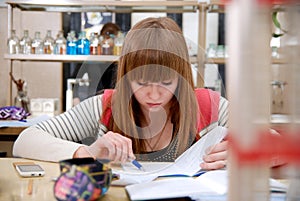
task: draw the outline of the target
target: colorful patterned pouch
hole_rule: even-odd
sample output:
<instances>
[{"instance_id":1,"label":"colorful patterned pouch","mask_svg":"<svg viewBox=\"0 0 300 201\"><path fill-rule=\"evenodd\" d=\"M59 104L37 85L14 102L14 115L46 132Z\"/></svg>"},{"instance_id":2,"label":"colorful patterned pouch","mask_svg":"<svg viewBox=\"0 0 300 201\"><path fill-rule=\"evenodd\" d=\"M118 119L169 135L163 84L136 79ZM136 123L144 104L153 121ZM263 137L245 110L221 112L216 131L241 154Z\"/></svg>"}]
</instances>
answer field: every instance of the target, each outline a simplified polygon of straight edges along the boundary
<instances>
[{"instance_id":1,"label":"colorful patterned pouch","mask_svg":"<svg viewBox=\"0 0 300 201\"><path fill-rule=\"evenodd\" d=\"M12 106L8 106L4 107L1 107L0 110L0 120L22 120L27 118L30 114L31 113L26 112L24 108L20 107Z\"/></svg>"},{"instance_id":2,"label":"colorful patterned pouch","mask_svg":"<svg viewBox=\"0 0 300 201\"><path fill-rule=\"evenodd\" d=\"M111 183L112 179L112 171L107 163L103 163L99 161L92 158L74 158L76 159L71 159L60 161L60 169L61 173L59 177L56 181L54 187L54 194L57 200L62 201L90 201L98 199L106 193Z\"/></svg>"}]
</instances>

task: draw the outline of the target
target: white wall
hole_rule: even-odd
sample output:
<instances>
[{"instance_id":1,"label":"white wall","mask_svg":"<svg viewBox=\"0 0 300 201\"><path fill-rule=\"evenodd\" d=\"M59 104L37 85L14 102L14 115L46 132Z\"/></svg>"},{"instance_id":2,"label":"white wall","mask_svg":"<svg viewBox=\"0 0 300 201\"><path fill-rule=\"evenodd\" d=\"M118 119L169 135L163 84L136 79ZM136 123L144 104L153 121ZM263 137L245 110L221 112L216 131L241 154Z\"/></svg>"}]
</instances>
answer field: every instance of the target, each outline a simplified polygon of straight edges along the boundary
<instances>
[{"instance_id":1,"label":"white wall","mask_svg":"<svg viewBox=\"0 0 300 201\"><path fill-rule=\"evenodd\" d=\"M41 62L18 62L13 62L13 74L16 79L22 79L27 82L29 98L58 98L62 101L62 67L61 63ZM48 29L52 30L53 36L61 29L62 25L61 14L57 13L35 12L21 12L14 8L13 23L17 34L21 39L24 29L29 29L29 36L33 38L35 31L40 31L42 39L44 37ZM9 60L4 60L4 55L7 51L7 47L6 43L8 35L7 26L7 7L1 7L0 10L0 61L1 62L0 69L0 107L9 105L9 65ZM13 98L16 94L16 86L13 85Z\"/></svg>"}]
</instances>

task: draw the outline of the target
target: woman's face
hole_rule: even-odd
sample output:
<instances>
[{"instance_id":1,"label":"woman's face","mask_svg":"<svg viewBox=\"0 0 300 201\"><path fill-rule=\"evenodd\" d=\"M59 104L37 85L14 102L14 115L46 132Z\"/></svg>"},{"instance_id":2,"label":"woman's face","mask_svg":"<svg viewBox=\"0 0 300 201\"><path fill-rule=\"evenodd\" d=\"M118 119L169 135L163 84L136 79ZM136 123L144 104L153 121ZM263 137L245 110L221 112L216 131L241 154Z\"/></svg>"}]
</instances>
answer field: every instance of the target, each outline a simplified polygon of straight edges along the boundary
<instances>
[{"instance_id":1,"label":"woman's face","mask_svg":"<svg viewBox=\"0 0 300 201\"><path fill-rule=\"evenodd\" d=\"M163 107L166 109L168 108L168 104L169 102L172 98L177 87L178 83L178 77L175 78L158 82L149 82L142 80L138 80L132 81L130 82L132 90L136 99L139 103L143 111L148 111L157 109Z\"/></svg>"}]
</instances>

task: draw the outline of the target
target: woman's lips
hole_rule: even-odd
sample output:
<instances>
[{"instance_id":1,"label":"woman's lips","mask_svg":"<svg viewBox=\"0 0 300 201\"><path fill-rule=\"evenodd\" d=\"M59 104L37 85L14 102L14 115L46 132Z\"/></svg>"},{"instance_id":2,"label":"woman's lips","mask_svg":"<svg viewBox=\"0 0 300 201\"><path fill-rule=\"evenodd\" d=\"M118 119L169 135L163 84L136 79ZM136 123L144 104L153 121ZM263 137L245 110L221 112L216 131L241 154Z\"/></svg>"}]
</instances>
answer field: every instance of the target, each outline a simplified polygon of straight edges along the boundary
<instances>
[{"instance_id":1,"label":"woman's lips","mask_svg":"<svg viewBox=\"0 0 300 201\"><path fill-rule=\"evenodd\" d=\"M148 103L146 104L150 107L156 107L161 106L161 103Z\"/></svg>"}]
</instances>

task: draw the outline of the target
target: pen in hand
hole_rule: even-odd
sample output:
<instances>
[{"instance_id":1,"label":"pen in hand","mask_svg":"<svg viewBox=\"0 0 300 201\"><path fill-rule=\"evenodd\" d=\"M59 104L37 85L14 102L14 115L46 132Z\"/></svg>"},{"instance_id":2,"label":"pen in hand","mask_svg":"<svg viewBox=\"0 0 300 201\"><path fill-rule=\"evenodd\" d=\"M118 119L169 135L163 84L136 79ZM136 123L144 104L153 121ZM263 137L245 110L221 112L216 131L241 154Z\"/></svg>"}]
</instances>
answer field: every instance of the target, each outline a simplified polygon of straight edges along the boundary
<instances>
[{"instance_id":1,"label":"pen in hand","mask_svg":"<svg viewBox=\"0 0 300 201\"><path fill-rule=\"evenodd\" d=\"M129 156L128 155L128 159L127 160L132 163L135 167L142 171L146 171L145 170L141 164L135 159ZM104 137L98 133L97 136L98 139ZM111 133L109 132L104 135L107 136ZM115 137L116 135L114 134L113 136Z\"/></svg>"},{"instance_id":2,"label":"pen in hand","mask_svg":"<svg viewBox=\"0 0 300 201\"><path fill-rule=\"evenodd\" d=\"M136 160L134 159L130 159L129 157L130 162L136 167L140 170L142 171L146 171L145 170L141 164Z\"/></svg>"},{"instance_id":3,"label":"pen in hand","mask_svg":"<svg viewBox=\"0 0 300 201\"><path fill-rule=\"evenodd\" d=\"M132 163L134 166L140 170L145 172L145 170L141 164L136 160L134 159L130 159L132 158L128 157L128 161ZM95 159L97 160L101 163L108 163L109 161L110 160L100 159Z\"/></svg>"}]
</instances>

